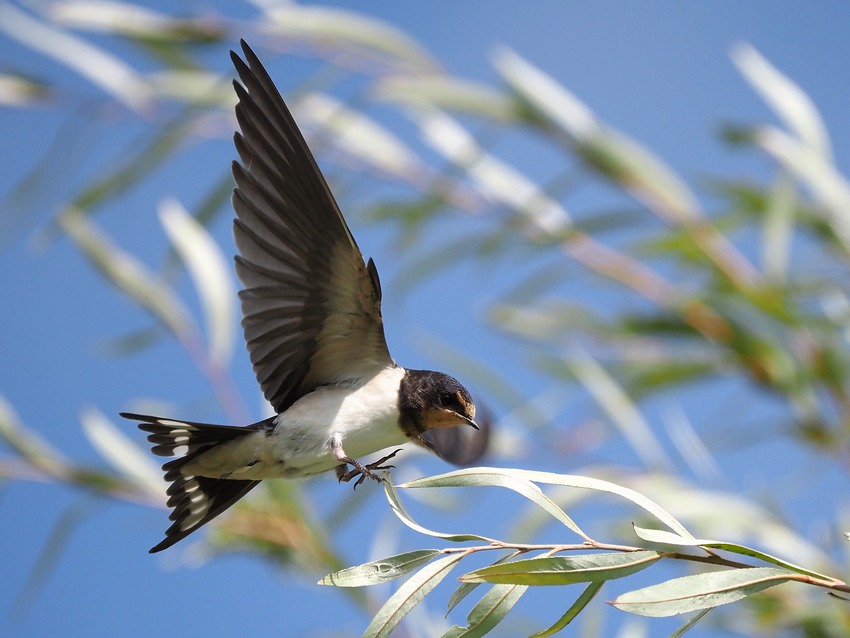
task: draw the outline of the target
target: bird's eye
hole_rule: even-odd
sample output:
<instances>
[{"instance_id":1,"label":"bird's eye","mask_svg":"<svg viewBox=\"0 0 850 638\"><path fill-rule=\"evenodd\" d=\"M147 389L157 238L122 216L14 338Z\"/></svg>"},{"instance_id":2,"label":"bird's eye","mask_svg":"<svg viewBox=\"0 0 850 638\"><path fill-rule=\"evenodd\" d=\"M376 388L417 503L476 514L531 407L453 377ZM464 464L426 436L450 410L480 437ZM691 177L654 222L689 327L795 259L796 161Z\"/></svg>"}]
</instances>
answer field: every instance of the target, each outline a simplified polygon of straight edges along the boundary
<instances>
[{"instance_id":1,"label":"bird's eye","mask_svg":"<svg viewBox=\"0 0 850 638\"><path fill-rule=\"evenodd\" d=\"M454 411L458 411L461 407L458 398L456 394L450 394L446 393L440 395L440 406L451 409Z\"/></svg>"}]
</instances>

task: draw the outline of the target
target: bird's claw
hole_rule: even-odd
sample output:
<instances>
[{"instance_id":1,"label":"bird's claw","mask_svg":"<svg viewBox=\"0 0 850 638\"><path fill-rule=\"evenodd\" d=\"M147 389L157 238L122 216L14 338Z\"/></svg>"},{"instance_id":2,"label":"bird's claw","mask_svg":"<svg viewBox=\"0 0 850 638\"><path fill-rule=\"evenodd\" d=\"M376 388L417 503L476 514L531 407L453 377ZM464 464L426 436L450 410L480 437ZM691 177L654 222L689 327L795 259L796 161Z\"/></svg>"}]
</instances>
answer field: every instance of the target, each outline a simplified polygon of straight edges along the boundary
<instances>
[{"instance_id":1,"label":"bird's claw","mask_svg":"<svg viewBox=\"0 0 850 638\"><path fill-rule=\"evenodd\" d=\"M355 459L346 459L346 463L352 465L353 469L346 471L347 465L340 465L337 470L337 475L339 482L350 482L354 477L359 477L354 486L355 491L368 477L378 482L384 482L384 478L374 473L376 471L393 469L395 465L382 465L387 461L396 456L402 449L397 449L388 455L370 464L364 465Z\"/></svg>"}]
</instances>

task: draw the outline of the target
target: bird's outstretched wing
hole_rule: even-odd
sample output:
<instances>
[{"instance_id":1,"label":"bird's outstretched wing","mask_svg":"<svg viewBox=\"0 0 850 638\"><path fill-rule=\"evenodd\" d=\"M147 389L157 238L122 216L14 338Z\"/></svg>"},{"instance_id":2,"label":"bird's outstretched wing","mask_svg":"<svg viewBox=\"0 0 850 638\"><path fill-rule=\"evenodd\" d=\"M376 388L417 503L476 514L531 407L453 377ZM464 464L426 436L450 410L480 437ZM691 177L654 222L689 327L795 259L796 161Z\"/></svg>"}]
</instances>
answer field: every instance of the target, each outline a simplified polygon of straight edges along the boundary
<instances>
[{"instance_id":1,"label":"bird's outstretched wing","mask_svg":"<svg viewBox=\"0 0 850 638\"><path fill-rule=\"evenodd\" d=\"M367 379L393 363L386 344L380 308L381 290L377 272L371 259L367 265L297 125L264 67L244 40L242 44L245 60L230 52L242 84L233 82L239 101L235 109L241 132L234 137L240 161L232 163L236 186L232 202L237 215L233 230L238 251L235 268L244 288L240 293L245 336L253 368L267 400L280 413L302 396L321 385Z\"/></svg>"}]
</instances>

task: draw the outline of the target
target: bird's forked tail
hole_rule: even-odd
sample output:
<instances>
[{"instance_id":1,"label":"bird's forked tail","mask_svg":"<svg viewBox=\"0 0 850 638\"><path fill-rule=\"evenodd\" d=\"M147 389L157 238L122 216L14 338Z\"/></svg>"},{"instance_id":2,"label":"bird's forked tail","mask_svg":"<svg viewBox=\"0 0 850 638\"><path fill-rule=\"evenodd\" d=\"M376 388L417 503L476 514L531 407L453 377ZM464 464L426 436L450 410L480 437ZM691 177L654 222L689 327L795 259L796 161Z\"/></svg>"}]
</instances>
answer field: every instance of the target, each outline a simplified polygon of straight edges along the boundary
<instances>
[{"instance_id":1,"label":"bird's forked tail","mask_svg":"<svg viewBox=\"0 0 850 638\"><path fill-rule=\"evenodd\" d=\"M225 478L211 478L183 473L183 468L200 454L215 446L256 432L268 422L263 422L245 427L227 426L183 421L130 413L121 413L122 417L139 421L138 427L147 433L154 454L166 457L177 457L163 464L164 478L170 484L165 492L168 496L167 505L172 510L168 518L174 523L165 531L165 538L158 544L150 549L150 553L162 551L184 538L226 510L260 482L253 480L232 480Z\"/></svg>"}]
</instances>

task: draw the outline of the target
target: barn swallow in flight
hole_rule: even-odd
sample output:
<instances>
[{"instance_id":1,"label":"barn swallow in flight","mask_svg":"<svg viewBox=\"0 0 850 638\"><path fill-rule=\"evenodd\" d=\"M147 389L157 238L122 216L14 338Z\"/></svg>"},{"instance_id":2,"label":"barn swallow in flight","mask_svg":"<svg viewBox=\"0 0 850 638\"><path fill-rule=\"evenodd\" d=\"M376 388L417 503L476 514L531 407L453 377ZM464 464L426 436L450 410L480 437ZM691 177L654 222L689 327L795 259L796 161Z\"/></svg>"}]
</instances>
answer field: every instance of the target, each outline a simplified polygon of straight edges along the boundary
<instances>
[{"instance_id":1,"label":"barn swallow in flight","mask_svg":"<svg viewBox=\"0 0 850 638\"><path fill-rule=\"evenodd\" d=\"M154 455L176 457L163 465L172 524L151 553L167 549L226 510L264 479L306 477L335 469L340 481L382 479L376 474L398 450L367 466L356 459L410 440L426 447L448 461L464 464L478 459L487 444L487 427L478 432L457 426L471 426L477 430L475 405L469 392L457 380L440 372L406 369L396 364L386 345L381 314L381 289L375 264L365 261L312 154L275 85L254 52L242 41L245 62L234 52L230 53L241 82L233 81L238 100L236 115L241 131L233 136L240 161L233 161L236 259L245 337L256 378L277 415L245 427L215 425L125 413L121 416L140 421L139 428L147 432Z\"/></svg>"}]
</instances>

